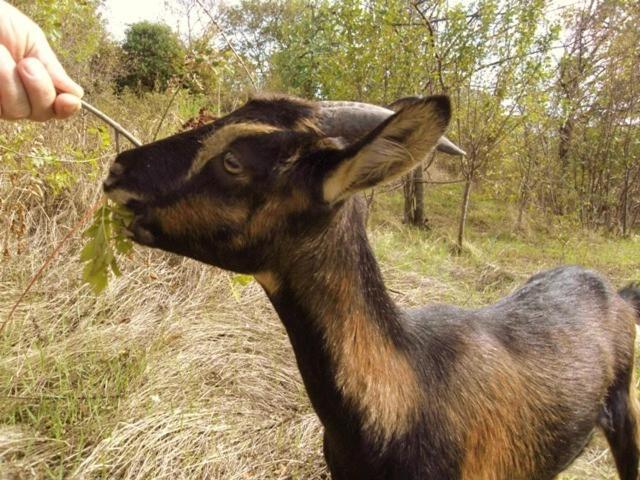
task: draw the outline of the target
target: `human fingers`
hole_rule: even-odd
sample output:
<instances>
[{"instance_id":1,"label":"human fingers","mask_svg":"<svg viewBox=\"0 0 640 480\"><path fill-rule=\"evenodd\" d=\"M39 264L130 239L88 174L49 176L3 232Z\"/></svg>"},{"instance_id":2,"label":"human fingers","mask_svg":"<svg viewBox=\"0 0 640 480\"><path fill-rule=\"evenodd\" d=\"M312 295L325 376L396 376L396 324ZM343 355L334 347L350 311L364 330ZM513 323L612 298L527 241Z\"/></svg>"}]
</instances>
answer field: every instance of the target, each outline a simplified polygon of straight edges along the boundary
<instances>
[{"instance_id":1,"label":"human fingers","mask_svg":"<svg viewBox=\"0 0 640 480\"><path fill-rule=\"evenodd\" d=\"M75 95L66 93L63 93L58 95L55 101L54 108L56 118L60 119L64 119L68 118L78 112L81 108L81 102L79 98Z\"/></svg>"},{"instance_id":2,"label":"human fingers","mask_svg":"<svg viewBox=\"0 0 640 480\"><path fill-rule=\"evenodd\" d=\"M62 66L43 35L34 48L30 55L38 59L44 66L51 78L55 87L59 92L68 93L80 98L84 95L83 89L76 82L71 79Z\"/></svg>"},{"instance_id":3,"label":"human fingers","mask_svg":"<svg viewBox=\"0 0 640 480\"><path fill-rule=\"evenodd\" d=\"M35 58L27 58L18 63L17 69L28 97L31 109L29 119L36 121L45 121L52 118L57 114L54 110L54 105L57 95L52 79L42 63Z\"/></svg>"},{"instance_id":4,"label":"human fingers","mask_svg":"<svg viewBox=\"0 0 640 480\"><path fill-rule=\"evenodd\" d=\"M14 120L28 118L31 113L31 108L26 91L23 86L15 61L4 45L0 45L0 96L1 118L10 120Z\"/></svg>"}]
</instances>

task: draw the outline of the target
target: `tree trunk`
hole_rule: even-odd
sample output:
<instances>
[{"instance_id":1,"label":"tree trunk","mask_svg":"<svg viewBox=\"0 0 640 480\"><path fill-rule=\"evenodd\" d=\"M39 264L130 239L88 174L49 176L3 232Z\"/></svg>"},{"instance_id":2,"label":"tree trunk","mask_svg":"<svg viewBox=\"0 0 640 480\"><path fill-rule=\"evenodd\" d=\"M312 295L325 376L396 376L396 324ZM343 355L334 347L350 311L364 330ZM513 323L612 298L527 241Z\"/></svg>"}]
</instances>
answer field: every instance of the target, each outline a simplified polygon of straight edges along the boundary
<instances>
[{"instance_id":1,"label":"tree trunk","mask_svg":"<svg viewBox=\"0 0 640 480\"><path fill-rule=\"evenodd\" d=\"M522 223L525 209L526 209L528 201L528 195L525 191L524 193L521 193L521 196L519 201L518 210L518 215L516 225L516 230L520 231L522 228Z\"/></svg>"},{"instance_id":2,"label":"tree trunk","mask_svg":"<svg viewBox=\"0 0 640 480\"><path fill-rule=\"evenodd\" d=\"M457 240L456 251L457 255L462 253L464 239L465 227L467 218L470 196L472 185L473 177L473 173L470 173L466 180L463 195L461 213L459 224Z\"/></svg>"},{"instance_id":3,"label":"tree trunk","mask_svg":"<svg viewBox=\"0 0 640 480\"><path fill-rule=\"evenodd\" d=\"M563 177L567 175L569 168L569 158L570 146L573 136L574 122L572 118L568 118L560 128L559 133L559 142L558 153L561 169L561 176Z\"/></svg>"},{"instance_id":4,"label":"tree trunk","mask_svg":"<svg viewBox=\"0 0 640 480\"><path fill-rule=\"evenodd\" d=\"M519 230L522 228L522 223L525 209L526 209L528 204L530 193L530 179L532 167L532 160L528 159L527 167L523 174L520 184L519 190L518 211L518 215L516 225L516 229Z\"/></svg>"},{"instance_id":5,"label":"tree trunk","mask_svg":"<svg viewBox=\"0 0 640 480\"><path fill-rule=\"evenodd\" d=\"M630 172L628 166L625 172L625 176L623 192L622 199L622 213L622 234L625 238L628 234L629 225L628 227L629 208L629 187Z\"/></svg>"},{"instance_id":6,"label":"tree trunk","mask_svg":"<svg viewBox=\"0 0 640 480\"><path fill-rule=\"evenodd\" d=\"M424 202L424 172L421 164L404 178L404 223L422 228L425 227Z\"/></svg>"},{"instance_id":7,"label":"tree trunk","mask_svg":"<svg viewBox=\"0 0 640 480\"><path fill-rule=\"evenodd\" d=\"M556 195L554 203L554 213L562 215L566 212L565 197L566 182L569 170L569 159L570 147L573 135L574 123L573 119L570 116L559 129L559 140L558 155L561 169L559 177L556 181Z\"/></svg>"}]
</instances>

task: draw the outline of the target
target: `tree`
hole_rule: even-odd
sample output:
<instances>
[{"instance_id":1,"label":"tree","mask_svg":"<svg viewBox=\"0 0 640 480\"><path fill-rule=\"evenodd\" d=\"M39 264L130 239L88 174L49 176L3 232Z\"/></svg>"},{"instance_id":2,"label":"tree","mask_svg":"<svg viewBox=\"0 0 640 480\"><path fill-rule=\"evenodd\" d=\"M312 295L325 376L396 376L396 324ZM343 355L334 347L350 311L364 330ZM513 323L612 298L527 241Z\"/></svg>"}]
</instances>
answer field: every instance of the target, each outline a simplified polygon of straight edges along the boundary
<instances>
[{"instance_id":1,"label":"tree","mask_svg":"<svg viewBox=\"0 0 640 480\"><path fill-rule=\"evenodd\" d=\"M127 29L124 42L122 47L123 51L124 74L117 79L117 86L119 90L128 87L140 93L154 90L165 91L171 79L180 76L183 72L183 65L185 57L185 50L179 38L168 25L144 21L132 25Z\"/></svg>"},{"instance_id":2,"label":"tree","mask_svg":"<svg viewBox=\"0 0 640 480\"><path fill-rule=\"evenodd\" d=\"M445 10L440 10L423 2L412 2L433 49L433 68L428 86L436 85L454 98L456 107L455 131L468 155L460 158L460 171L465 178L457 236L457 251L462 251L472 189L478 182L483 171L495 170L506 146L505 138L526 116L517 114L517 107L521 98L545 73L552 41L556 38L557 28L544 22L546 1L522 2L518 0L482 0L468 5L460 4Z\"/></svg>"},{"instance_id":3,"label":"tree","mask_svg":"<svg viewBox=\"0 0 640 480\"><path fill-rule=\"evenodd\" d=\"M637 140L640 130L637 120L640 113L639 89L640 69L637 59L637 47L640 37L637 26L640 21L640 13L635 3L624 0L592 0L583 7L570 12L566 19L569 28L568 47L560 63L554 108L560 113L559 142L558 155L562 173L555 180L561 193L559 211L574 211L584 226L618 229L626 235L640 205L638 198L638 181L640 174L640 146Z\"/></svg>"},{"instance_id":4,"label":"tree","mask_svg":"<svg viewBox=\"0 0 640 480\"><path fill-rule=\"evenodd\" d=\"M558 7L547 0L482 0L459 2L404 0L244 0L239 4L211 10L233 45L252 70L261 89L291 93L314 99L354 100L386 105L401 97L446 93L455 101L454 118L448 135L469 153L456 164L463 183L457 243L461 251L473 192L490 187L518 203L518 226L531 206L541 206L547 214L575 212L585 226L603 225L626 232L640 219L639 106L640 64L637 59L639 11L631 0L591 0L576 10L566 6ZM435 157L411 173L404 182L406 222L417 225L424 225L425 167L443 160ZM244 98L240 73L229 70L221 87L228 98ZM217 29L211 31L211 43L219 52L225 48ZM558 43L561 20L567 28L563 46ZM567 16L549 15L555 11L572 12ZM550 53L564 53L560 62ZM213 2L204 0L183 0L202 2L210 6Z\"/></svg>"}]
</instances>

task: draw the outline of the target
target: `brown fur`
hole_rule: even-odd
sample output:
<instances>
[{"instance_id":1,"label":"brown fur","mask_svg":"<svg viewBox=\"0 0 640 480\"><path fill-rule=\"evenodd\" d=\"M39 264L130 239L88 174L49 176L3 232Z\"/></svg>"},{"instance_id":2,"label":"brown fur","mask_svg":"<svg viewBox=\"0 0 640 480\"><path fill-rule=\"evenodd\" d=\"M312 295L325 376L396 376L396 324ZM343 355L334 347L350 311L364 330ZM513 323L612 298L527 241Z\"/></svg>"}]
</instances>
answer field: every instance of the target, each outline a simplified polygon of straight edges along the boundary
<instances>
[{"instance_id":1,"label":"brown fur","mask_svg":"<svg viewBox=\"0 0 640 480\"><path fill-rule=\"evenodd\" d=\"M638 382L636 373L635 368L632 374L632 378L629 389L629 393L630 407L632 414L633 418L640 420L640 402L638 398L637 392L638 388ZM640 446L640 424L636 424L635 433L634 438L636 439L636 443Z\"/></svg>"},{"instance_id":2,"label":"brown fur","mask_svg":"<svg viewBox=\"0 0 640 480\"><path fill-rule=\"evenodd\" d=\"M227 125L217 130L210 136L204 140L203 145L196 158L192 164L186 178L188 180L201 171L210 160L223 153L233 141L246 136L265 134L271 133L281 130L271 125L260 123L246 123L237 123Z\"/></svg>"},{"instance_id":3,"label":"brown fur","mask_svg":"<svg viewBox=\"0 0 640 480\"><path fill-rule=\"evenodd\" d=\"M375 325L368 321L365 314L356 311L351 313L348 321L340 325L332 325L325 331L337 369L337 384L347 398L359 408L364 417L364 427L382 444L407 432L415 423L419 417L420 407L424 399L416 374L405 354L392 345L390 339L384 336Z\"/></svg>"},{"instance_id":4,"label":"brown fur","mask_svg":"<svg viewBox=\"0 0 640 480\"><path fill-rule=\"evenodd\" d=\"M156 214L163 229L176 235L186 235L201 232L206 232L211 225L222 223L237 225L241 224L246 218L248 214L248 210L245 206L239 205L234 207L228 206L223 209L213 205L211 201L203 197L186 197L167 207L157 209Z\"/></svg>"},{"instance_id":5,"label":"brown fur","mask_svg":"<svg viewBox=\"0 0 640 480\"><path fill-rule=\"evenodd\" d=\"M318 120L315 118L304 117L299 119L295 126L293 130L303 132L309 132L314 133L320 137L324 136L321 130L318 125Z\"/></svg>"},{"instance_id":6,"label":"brown fur","mask_svg":"<svg viewBox=\"0 0 640 480\"><path fill-rule=\"evenodd\" d=\"M473 378L465 379L467 388L463 396L447 398L458 431L467 433L463 443L465 455L462 465L461 476L462 480L491 480L508 478L512 480L526 480L535 469L535 462L538 455L536 447L539 441L535 433L540 431L539 422L545 405L553 405L554 398L545 398L546 391L534 389L527 385L527 381L518 370L524 368L534 368L514 365L503 350L495 349L492 361L500 368L493 368L489 383L481 384L476 383ZM488 362L487 358L479 355L475 362Z\"/></svg>"},{"instance_id":7,"label":"brown fur","mask_svg":"<svg viewBox=\"0 0 640 480\"><path fill-rule=\"evenodd\" d=\"M333 174L324 183L324 198L330 202L338 201L361 190L371 187L383 181L388 182L406 173L426 157L435 147L446 126L442 124L442 120L432 105L417 104L406 108L393 119L374 140L360 150L353 158L339 166ZM415 110L426 110L421 112Z\"/></svg>"},{"instance_id":8,"label":"brown fur","mask_svg":"<svg viewBox=\"0 0 640 480\"><path fill-rule=\"evenodd\" d=\"M254 276L254 277L258 283L262 286L266 293L271 296L277 293L280 287L280 279L274 273L269 271L257 273Z\"/></svg>"},{"instance_id":9,"label":"brown fur","mask_svg":"<svg viewBox=\"0 0 640 480\"><path fill-rule=\"evenodd\" d=\"M323 311L321 329L335 369L337 386L349 402L358 409L362 416L365 430L380 445L384 445L389 441L400 437L410 429L418 419L425 399L417 374L405 352L397 348L389 337L370 319L364 299L358 296L354 298L353 292L360 292L358 277L334 270L340 266L336 260L329 257L323 260L327 268L323 268L322 275L298 280L302 284L313 281L315 290L324 292L322 296L328 303L317 306L319 313Z\"/></svg>"},{"instance_id":10,"label":"brown fur","mask_svg":"<svg viewBox=\"0 0 640 480\"><path fill-rule=\"evenodd\" d=\"M281 228L283 224L291 214L302 211L308 206L310 201L307 195L297 189L293 189L288 195L275 197L268 199L265 204L261 206L257 212L253 215L248 227L248 238L262 238L266 232Z\"/></svg>"},{"instance_id":11,"label":"brown fur","mask_svg":"<svg viewBox=\"0 0 640 480\"><path fill-rule=\"evenodd\" d=\"M298 134L256 139L286 143L276 159L252 152L251 158L267 173L247 189L251 176L224 177L227 186L240 185L237 196L214 191L199 197L203 181L170 207L154 208L152 203L138 221L157 222L149 232L159 232L157 245L233 271L251 272L269 294L289 333L311 400L326 428L325 453L331 472L339 479L460 478L464 480L524 480L553 477L577 455L595 426L603 427L625 480L637 471L638 404L632 382L634 322L632 310L598 275L575 267L565 267L535 276L522 289L495 305L474 311L442 306L404 313L391 302L366 238L361 201L347 198L359 190L387 181L411 169L436 145L451 114L447 99L439 98L413 103L352 145L343 147L334 139L318 139L316 152L310 145L313 139L298 132L314 132L313 109L305 109L296 122L295 103L282 102L273 107L274 126L248 121L268 117L258 110L269 105L248 105L249 116L236 115L203 142L188 174L192 177L239 138L283 131L276 125L292 127ZM324 203L308 191L307 179L317 181L316 188L324 188ZM195 154L201 135L184 149ZM324 141L337 147L332 151L318 147ZM172 187L173 176L165 173L162 177ZM149 165L143 156L135 167ZM212 249L220 255L204 255Z\"/></svg>"},{"instance_id":12,"label":"brown fur","mask_svg":"<svg viewBox=\"0 0 640 480\"><path fill-rule=\"evenodd\" d=\"M629 406L633 418L640 420L640 402L637 395L638 383L635 367L633 368L635 358L635 348L632 348L628 351L623 351L618 357L616 363L616 369L618 373L625 372L631 365L632 376L629 388ZM620 297L616 297L617 307L618 324L628 327L625 333L633 339L632 345L635 346L636 334L637 334L636 325L639 317L635 311L634 307ZM636 424L635 435L636 443L640 446L640 424Z\"/></svg>"}]
</instances>

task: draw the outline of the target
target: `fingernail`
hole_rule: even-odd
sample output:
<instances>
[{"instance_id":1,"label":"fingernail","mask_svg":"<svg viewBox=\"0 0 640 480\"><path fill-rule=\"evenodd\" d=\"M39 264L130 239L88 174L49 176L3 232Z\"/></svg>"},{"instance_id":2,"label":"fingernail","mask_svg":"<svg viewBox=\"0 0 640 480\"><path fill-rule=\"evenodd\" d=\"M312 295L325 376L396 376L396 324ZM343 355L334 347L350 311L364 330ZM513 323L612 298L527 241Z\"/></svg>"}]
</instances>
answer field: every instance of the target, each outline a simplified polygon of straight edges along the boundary
<instances>
[{"instance_id":1,"label":"fingernail","mask_svg":"<svg viewBox=\"0 0 640 480\"><path fill-rule=\"evenodd\" d=\"M67 102L57 104L55 108L56 112L56 117L62 119L67 118L71 116L79 111L81 107L80 101L75 102L71 100L72 96Z\"/></svg>"},{"instance_id":2,"label":"fingernail","mask_svg":"<svg viewBox=\"0 0 640 480\"><path fill-rule=\"evenodd\" d=\"M69 78L68 79L68 89L66 89L66 93L70 93L79 98L82 98L84 95L84 91L82 87L80 86L75 82Z\"/></svg>"}]
</instances>

